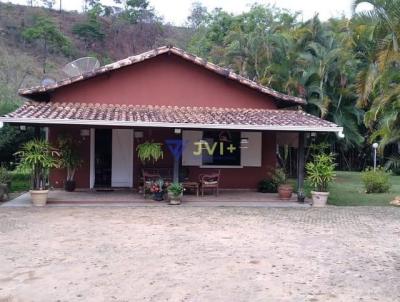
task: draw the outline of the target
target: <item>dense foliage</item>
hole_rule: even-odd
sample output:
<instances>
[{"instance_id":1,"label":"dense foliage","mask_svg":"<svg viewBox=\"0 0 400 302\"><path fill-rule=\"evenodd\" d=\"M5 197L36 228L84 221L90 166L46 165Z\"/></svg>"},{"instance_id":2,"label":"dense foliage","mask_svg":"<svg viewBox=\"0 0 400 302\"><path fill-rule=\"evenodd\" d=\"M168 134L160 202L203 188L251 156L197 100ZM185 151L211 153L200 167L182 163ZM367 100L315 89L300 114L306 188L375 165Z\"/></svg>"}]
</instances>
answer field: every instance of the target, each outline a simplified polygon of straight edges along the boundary
<instances>
[{"instance_id":1,"label":"dense foliage","mask_svg":"<svg viewBox=\"0 0 400 302\"><path fill-rule=\"evenodd\" d=\"M344 163L342 167L361 169L369 161L370 143L379 140L381 154L389 154L398 153L400 137L400 58L398 46L398 38L400 34L400 0L380 1L354 1L354 9L362 2L368 2L373 5L373 10L356 14L350 19L343 17L336 18L323 22L317 16L304 22L299 19L297 13L268 6L254 5L248 12L238 15L233 15L219 9L209 12L197 3L193 8L189 21L196 26L196 31L189 46L189 50L216 63L232 69L242 75L285 93L306 98L309 104L306 108L308 112L336 123L344 127L345 139L336 143L336 149L340 152L339 157ZM325 140L332 143L337 139L327 136Z\"/></svg>"},{"instance_id":2,"label":"dense foliage","mask_svg":"<svg viewBox=\"0 0 400 302\"><path fill-rule=\"evenodd\" d=\"M389 192L391 186L390 181L390 173L385 170L385 169L381 167L377 167L375 170L372 168L368 168L364 171L362 173L361 178L362 180L367 194L372 193L384 193Z\"/></svg>"}]
</instances>

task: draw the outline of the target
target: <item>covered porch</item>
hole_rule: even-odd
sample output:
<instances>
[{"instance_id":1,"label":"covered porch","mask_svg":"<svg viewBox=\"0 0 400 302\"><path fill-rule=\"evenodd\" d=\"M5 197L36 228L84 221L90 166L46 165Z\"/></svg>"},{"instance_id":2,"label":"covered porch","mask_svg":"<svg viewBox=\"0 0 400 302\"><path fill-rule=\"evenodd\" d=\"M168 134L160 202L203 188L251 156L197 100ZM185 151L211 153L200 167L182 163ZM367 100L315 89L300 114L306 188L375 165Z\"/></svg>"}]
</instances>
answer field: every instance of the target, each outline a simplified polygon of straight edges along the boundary
<instances>
[{"instance_id":1,"label":"covered porch","mask_svg":"<svg viewBox=\"0 0 400 302\"><path fill-rule=\"evenodd\" d=\"M160 202L154 201L150 198L144 199L143 195L133 190L116 190L112 191L80 190L73 192L67 192L63 190L51 190L49 194L47 205L52 206L168 206L167 202ZM251 207L309 207L308 199L304 204L297 203L297 196L294 194L290 200L280 200L276 194L272 193L261 193L249 190L231 190L227 189L221 191L218 197L212 194L208 194L203 197L196 196L195 194L185 193L183 199L181 206L199 206L230 207L240 206ZM4 207L30 207L32 205L29 193L25 193L14 199L7 202L2 205Z\"/></svg>"},{"instance_id":2,"label":"covered porch","mask_svg":"<svg viewBox=\"0 0 400 302\"><path fill-rule=\"evenodd\" d=\"M220 196L201 197L189 196L187 202L202 202L215 201L240 202L244 200L251 202L268 200L267 195L254 192L259 182L267 177L268 170L277 168L276 149L279 135L288 134L290 139L296 140L297 152L297 189L302 192L304 177L304 166L306 137L309 132L332 132L341 133L343 128L297 109L288 110L237 108L193 107L97 104L29 102L0 120L17 125L27 125L45 128L48 140L55 145L59 135L72 135L76 141L80 141L79 149L83 163L76 174L77 188L87 190L73 193L50 194L49 204L61 198L61 202L86 201L90 202L115 200L123 202L131 202L139 198L143 203L143 195L125 194L114 191L112 198L105 192L95 193L93 189L109 188L114 189L124 188L139 192L143 169L147 168L137 156L136 148L141 143L151 141L163 144L165 157L160 161L152 164L153 168L169 170L168 175L174 182L198 181L199 175L213 172L217 170L221 172L220 186L221 192ZM64 186L65 172L61 170L53 170L50 174L50 186L58 189ZM240 194L238 189L246 189L246 194ZM274 195L269 199L273 201L278 197ZM235 189L229 193L223 189ZM172 141L172 145L167 142Z\"/></svg>"}]
</instances>

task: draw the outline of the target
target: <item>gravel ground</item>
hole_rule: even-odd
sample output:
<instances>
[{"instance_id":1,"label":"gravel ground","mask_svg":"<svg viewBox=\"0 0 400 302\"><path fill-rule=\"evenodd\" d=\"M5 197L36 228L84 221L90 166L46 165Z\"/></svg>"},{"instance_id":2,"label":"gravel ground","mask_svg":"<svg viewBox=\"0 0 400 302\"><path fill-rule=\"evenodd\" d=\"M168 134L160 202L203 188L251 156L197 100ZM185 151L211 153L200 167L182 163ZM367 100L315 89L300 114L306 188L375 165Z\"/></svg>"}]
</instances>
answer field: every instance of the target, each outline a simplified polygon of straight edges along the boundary
<instances>
[{"instance_id":1,"label":"gravel ground","mask_svg":"<svg viewBox=\"0 0 400 302\"><path fill-rule=\"evenodd\" d=\"M127 207L121 208L104 207L68 208L0 208L0 301L97 301L306 301L400 301L400 209L390 208L357 207L313 209L164 207L153 208Z\"/></svg>"}]
</instances>

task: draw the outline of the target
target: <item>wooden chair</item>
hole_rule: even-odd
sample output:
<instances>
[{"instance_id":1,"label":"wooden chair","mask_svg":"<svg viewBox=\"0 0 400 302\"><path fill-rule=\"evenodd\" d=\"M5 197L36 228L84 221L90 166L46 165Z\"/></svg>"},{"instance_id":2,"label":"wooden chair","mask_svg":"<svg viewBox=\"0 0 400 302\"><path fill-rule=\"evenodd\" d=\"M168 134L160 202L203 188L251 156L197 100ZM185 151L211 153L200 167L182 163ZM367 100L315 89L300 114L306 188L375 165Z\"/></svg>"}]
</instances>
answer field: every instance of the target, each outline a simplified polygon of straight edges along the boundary
<instances>
[{"instance_id":1,"label":"wooden chair","mask_svg":"<svg viewBox=\"0 0 400 302\"><path fill-rule=\"evenodd\" d=\"M150 188L153 182L154 182L160 179L161 177L160 173L153 172L149 172L144 169L142 169L143 190L144 199L145 197L146 199L146 190Z\"/></svg>"},{"instance_id":2,"label":"wooden chair","mask_svg":"<svg viewBox=\"0 0 400 302\"><path fill-rule=\"evenodd\" d=\"M199 184L201 191L201 195L204 196L204 189L213 189L217 197L219 194L219 190L220 174L220 170L217 171L212 173L206 174L200 174L199 177Z\"/></svg>"}]
</instances>

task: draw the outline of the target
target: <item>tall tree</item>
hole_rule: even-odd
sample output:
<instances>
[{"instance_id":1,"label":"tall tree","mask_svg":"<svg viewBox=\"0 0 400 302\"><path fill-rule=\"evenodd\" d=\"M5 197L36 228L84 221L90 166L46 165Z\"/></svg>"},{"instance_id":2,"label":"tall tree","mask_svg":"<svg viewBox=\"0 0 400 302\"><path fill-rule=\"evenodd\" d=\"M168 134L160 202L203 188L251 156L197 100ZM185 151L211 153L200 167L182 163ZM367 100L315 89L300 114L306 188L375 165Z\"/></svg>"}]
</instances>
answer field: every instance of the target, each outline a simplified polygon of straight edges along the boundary
<instances>
[{"instance_id":1,"label":"tall tree","mask_svg":"<svg viewBox=\"0 0 400 302\"><path fill-rule=\"evenodd\" d=\"M104 31L103 33L101 22L99 21L99 17L103 11L103 6L99 3L95 3L87 13L87 17L86 21L79 23L75 24L72 29L73 34L77 35L81 39L85 42L85 49L87 50L96 42L102 42L105 36Z\"/></svg>"},{"instance_id":2,"label":"tall tree","mask_svg":"<svg viewBox=\"0 0 400 302\"><path fill-rule=\"evenodd\" d=\"M209 14L206 6L202 5L202 3L200 2L194 2L193 4L192 2L191 12L187 19L187 23L190 28L197 30L201 26L202 26L206 24L209 17Z\"/></svg>"},{"instance_id":3,"label":"tall tree","mask_svg":"<svg viewBox=\"0 0 400 302\"><path fill-rule=\"evenodd\" d=\"M114 3L122 5L123 11L121 16L131 24L135 24L143 22L151 22L155 18L154 9L150 5L148 0L114 0Z\"/></svg>"},{"instance_id":4,"label":"tall tree","mask_svg":"<svg viewBox=\"0 0 400 302\"><path fill-rule=\"evenodd\" d=\"M400 27L400 0L365 0L367 1L355 0L353 6L355 10L362 3L367 3L372 5L373 9L363 13L359 13L355 18L360 24L368 24L372 28L371 33L366 40L368 47L365 52L364 63L359 73L357 88L359 99L358 101L359 105L367 110L365 117L365 123L372 133L370 141L380 140L381 152L388 144L400 144L400 53L399 49Z\"/></svg>"},{"instance_id":5,"label":"tall tree","mask_svg":"<svg viewBox=\"0 0 400 302\"><path fill-rule=\"evenodd\" d=\"M37 42L42 44L42 64L43 74L47 73L46 72L46 66L48 55L50 50L61 51L65 54L69 53L71 44L70 40L59 30L53 20L46 16L38 15L34 17L32 26L27 28L22 32L22 36L29 42Z\"/></svg>"}]
</instances>

